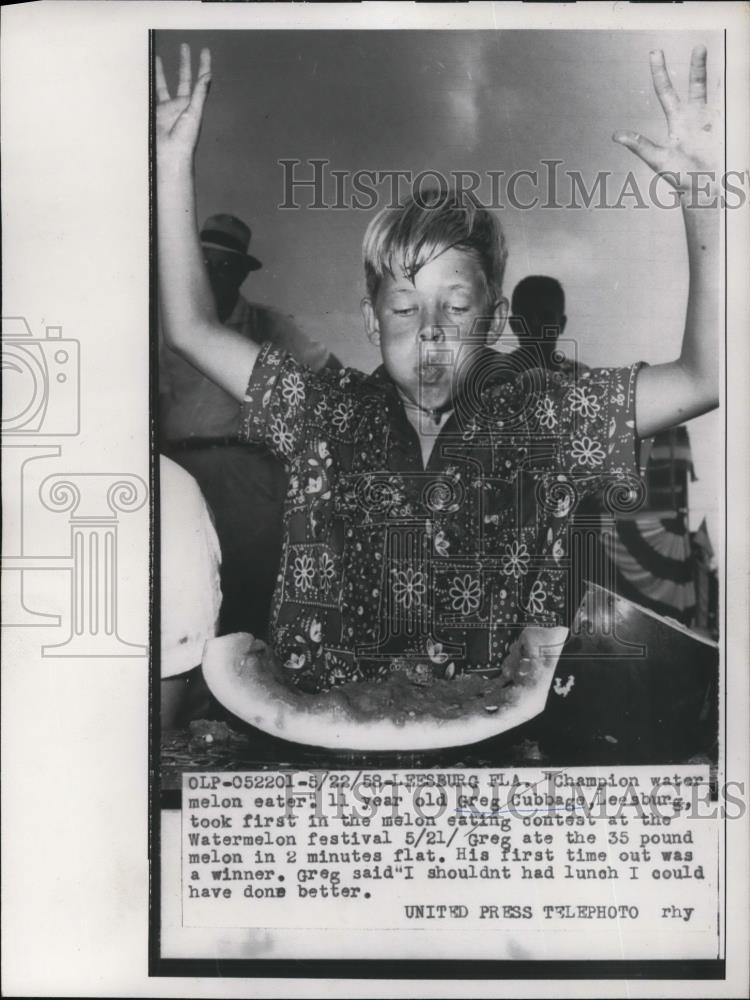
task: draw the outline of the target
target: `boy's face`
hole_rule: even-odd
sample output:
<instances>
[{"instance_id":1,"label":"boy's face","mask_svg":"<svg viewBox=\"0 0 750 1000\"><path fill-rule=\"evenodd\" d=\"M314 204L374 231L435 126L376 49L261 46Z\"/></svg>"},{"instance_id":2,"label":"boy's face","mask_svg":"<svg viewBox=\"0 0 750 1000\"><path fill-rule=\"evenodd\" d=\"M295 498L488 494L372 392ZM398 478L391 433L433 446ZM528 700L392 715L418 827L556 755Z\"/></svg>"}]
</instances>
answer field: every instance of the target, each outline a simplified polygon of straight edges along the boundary
<instances>
[{"instance_id":1,"label":"boy's face","mask_svg":"<svg viewBox=\"0 0 750 1000\"><path fill-rule=\"evenodd\" d=\"M502 299L492 302L481 266L472 253L452 248L423 266L417 273L413 284L408 278L385 275L374 301L363 299L362 308L368 337L380 347L385 368L405 396L425 409L444 409L450 404L459 367L467 371L466 362L470 352L495 341L501 332L507 313L507 302Z\"/></svg>"}]
</instances>

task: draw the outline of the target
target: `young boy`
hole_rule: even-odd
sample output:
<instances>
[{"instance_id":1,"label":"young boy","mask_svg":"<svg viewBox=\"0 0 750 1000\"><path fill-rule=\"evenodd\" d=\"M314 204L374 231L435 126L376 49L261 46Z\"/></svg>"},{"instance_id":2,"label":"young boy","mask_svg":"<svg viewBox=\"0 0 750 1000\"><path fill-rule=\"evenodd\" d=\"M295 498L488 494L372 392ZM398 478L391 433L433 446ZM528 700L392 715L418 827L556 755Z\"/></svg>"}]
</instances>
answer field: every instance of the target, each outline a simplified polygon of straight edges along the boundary
<instances>
[{"instance_id":1,"label":"young boy","mask_svg":"<svg viewBox=\"0 0 750 1000\"><path fill-rule=\"evenodd\" d=\"M629 132L614 136L682 190L690 266L690 291L681 355L671 364L590 370L575 378L540 369L515 375L491 347L506 322L507 304L501 292L506 250L495 218L471 200L445 191L377 215L364 236L367 295L361 304L368 337L381 349L383 365L370 375L349 369L315 374L275 350L250 343L219 324L202 260L195 218L192 161L210 77L210 54L204 49L197 83L192 89L189 48L182 46L178 95L171 100L157 59L157 175L159 270L164 332L169 345L243 403L240 439L265 443L287 463L291 479L284 514L284 547L272 613L272 644L291 682L303 690L316 693L341 683L387 676L392 669L404 669L420 682L467 672L496 674L510 644L526 624L569 623L567 526L580 498L611 483L623 495L637 489L636 441L717 406L718 228L715 212L687 204L691 171L709 170L713 123L706 109L706 50L692 53L689 102L683 106L672 89L661 52L650 56L654 85L669 122L670 139L664 148Z\"/></svg>"}]
</instances>

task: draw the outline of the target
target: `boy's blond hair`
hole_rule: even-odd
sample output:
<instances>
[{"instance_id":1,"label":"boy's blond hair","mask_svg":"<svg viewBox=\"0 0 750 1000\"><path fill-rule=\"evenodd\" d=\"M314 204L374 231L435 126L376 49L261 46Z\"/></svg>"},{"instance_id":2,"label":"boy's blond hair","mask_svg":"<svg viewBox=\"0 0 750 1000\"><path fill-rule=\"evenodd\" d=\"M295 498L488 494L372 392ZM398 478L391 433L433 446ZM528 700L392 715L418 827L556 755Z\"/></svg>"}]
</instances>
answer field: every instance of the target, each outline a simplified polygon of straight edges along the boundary
<instances>
[{"instance_id":1,"label":"boy's blond hair","mask_svg":"<svg viewBox=\"0 0 750 1000\"><path fill-rule=\"evenodd\" d=\"M493 302L500 298L507 254L506 242L500 222L469 193L451 188L431 190L412 196L403 207L384 209L373 218L366 231L363 242L363 257L368 295L373 301L386 274L396 277L402 274L411 281L422 267L447 250L453 248L475 254L486 279L489 293Z\"/></svg>"}]
</instances>

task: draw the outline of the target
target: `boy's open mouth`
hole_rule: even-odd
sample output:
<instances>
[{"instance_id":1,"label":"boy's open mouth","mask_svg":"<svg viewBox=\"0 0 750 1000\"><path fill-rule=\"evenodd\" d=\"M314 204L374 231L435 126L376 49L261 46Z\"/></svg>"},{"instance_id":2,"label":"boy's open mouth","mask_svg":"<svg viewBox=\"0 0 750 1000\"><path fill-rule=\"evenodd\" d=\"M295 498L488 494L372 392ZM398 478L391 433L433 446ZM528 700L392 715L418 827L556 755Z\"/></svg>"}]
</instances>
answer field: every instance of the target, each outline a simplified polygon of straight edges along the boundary
<instances>
[{"instance_id":1,"label":"boy's open mouth","mask_svg":"<svg viewBox=\"0 0 750 1000\"><path fill-rule=\"evenodd\" d=\"M417 367L417 372L420 383L425 384L436 384L444 379L446 371L445 367L441 365L425 364Z\"/></svg>"}]
</instances>

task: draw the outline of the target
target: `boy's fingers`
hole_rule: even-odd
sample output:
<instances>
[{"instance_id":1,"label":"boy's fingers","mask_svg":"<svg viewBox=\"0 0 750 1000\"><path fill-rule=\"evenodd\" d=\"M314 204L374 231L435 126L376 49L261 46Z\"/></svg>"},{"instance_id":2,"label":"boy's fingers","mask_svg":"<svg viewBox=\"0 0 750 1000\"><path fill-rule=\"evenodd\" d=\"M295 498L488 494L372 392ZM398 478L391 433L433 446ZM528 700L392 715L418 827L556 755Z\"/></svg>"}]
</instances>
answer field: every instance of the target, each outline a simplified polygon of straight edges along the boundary
<instances>
[{"instance_id":1,"label":"boy's fingers","mask_svg":"<svg viewBox=\"0 0 750 1000\"><path fill-rule=\"evenodd\" d=\"M208 72L201 75L197 81L185 113L186 114L200 122L212 75Z\"/></svg>"},{"instance_id":2,"label":"boy's fingers","mask_svg":"<svg viewBox=\"0 0 750 1000\"><path fill-rule=\"evenodd\" d=\"M690 103L700 103L705 104L707 97L706 93L707 75L706 63L707 57L707 52L705 46L697 46L692 50L690 66L688 98Z\"/></svg>"},{"instance_id":3,"label":"boy's fingers","mask_svg":"<svg viewBox=\"0 0 750 1000\"><path fill-rule=\"evenodd\" d=\"M170 99L162 62L161 58L156 55L155 64L155 83L157 99L160 102L166 102Z\"/></svg>"},{"instance_id":4,"label":"boy's fingers","mask_svg":"<svg viewBox=\"0 0 750 1000\"><path fill-rule=\"evenodd\" d=\"M676 112L680 105L680 100L673 87L668 73L663 52L659 50L655 50L650 53L650 63L654 88L661 105L668 119Z\"/></svg>"},{"instance_id":5,"label":"boy's fingers","mask_svg":"<svg viewBox=\"0 0 750 1000\"><path fill-rule=\"evenodd\" d=\"M190 96L191 88L191 58L190 49L188 45L184 43L180 47L180 55L179 78L177 93L177 97L185 98Z\"/></svg>"},{"instance_id":6,"label":"boy's fingers","mask_svg":"<svg viewBox=\"0 0 750 1000\"><path fill-rule=\"evenodd\" d=\"M629 149L637 155L653 169L657 171L661 170L664 163L665 150L640 134L633 132L620 131L613 134L613 140Z\"/></svg>"},{"instance_id":7,"label":"boy's fingers","mask_svg":"<svg viewBox=\"0 0 750 1000\"><path fill-rule=\"evenodd\" d=\"M203 48L200 53L200 62L198 74L200 76L211 72L211 54L209 48Z\"/></svg>"}]
</instances>

